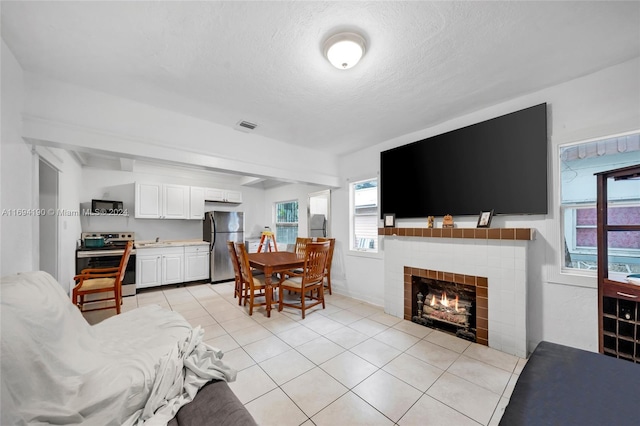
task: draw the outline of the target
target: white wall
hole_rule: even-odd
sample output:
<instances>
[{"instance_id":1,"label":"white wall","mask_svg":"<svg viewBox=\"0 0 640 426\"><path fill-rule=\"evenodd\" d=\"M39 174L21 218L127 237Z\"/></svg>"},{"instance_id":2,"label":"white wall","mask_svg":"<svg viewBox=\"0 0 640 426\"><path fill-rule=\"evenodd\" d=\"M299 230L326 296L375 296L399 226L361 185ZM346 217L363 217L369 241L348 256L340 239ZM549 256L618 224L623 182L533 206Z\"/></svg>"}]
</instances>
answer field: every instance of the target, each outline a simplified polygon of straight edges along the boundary
<instances>
[{"instance_id":1,"label":"white wall","mask_svg":"<svg viewBox=\"0 0 640 426\"><path fill-rule=\"evenodd\" d=\"M21 114L23 102L23 71L4 41L2 41L1 52L1 132L0 159L1 163L0 178L0 209L26 209L33 208L34 197L33 166L33 156L28 145L21 138ZM36 260L37 247L34 229L36 217L21 217L2 214L0 224L1 276L23 271L33 270Z\"/></svg>"},{"instance_id":2,"label":"white wall","mask_svg":"<svg viewBox=\"0 0 640 426\"><path fill-rule=\"evenodd\" d=\"M379 172L379 156L381 151L436 135L544 102L549 104L549 138L550 142L549 195L550 214L543 216L500 216L493 218L492 227L529 227L537 229L536 240L530 243L528 269L528 335L530 348L542 339L597 351L597 295L595 278L574 277L560 274L560 252L559 215L557 211L558 164L555 158L560 144L628 131L640 128L640 59L636 59L572 81L502 103L443 123L421 131L401 136L377 145L340 158L340 178L342 186L333 192L332 202L335 209L333 230L342 243L348 242L348 210L349 206L348 181L377 176ZM384 298L384 266L381 257L366 257L345 255L344 260L349 294L364 300ZM474 227L477 217L454 218L460 227ZM398 220L399 226L427 226L425 221ZM384 241L381 245L384 254Z\"/></svg>"},{"instance_id":3,"label":"white wall","mask_svg":"<svg viewBox=\"0 0 640 426\"><path fill-rule=\"evenodd\" d=\"M158 237L163 240L180 239L202 239L203 224L201 220L181 220L137 219L134 216L135 181L149 183L169 183L182 185L218 188L241 191L243 195L243 204L205 203L205 211L215 210L222 211L244 211L245 227L249 233L256 232L264 226L264 190L245 187L219 180L215 180L200 172L183 170L173 170L167 167L155 168L147 167L145 171L135 171L134 165L134 172L93 168L83 168L80 203L85 208L89 208L91 199L103 199L123 201L125 209L129 211L130 217L104 216L82 216L82 232L113 232L130 231L135 232L137 240L150 240Z\"/></svg>"},{"instance_id":4,"label":"white wall","mask_svg":"<svg viewBox=\"0 0 640 426\"><path fill-rule=\"evenodd\" d=\"M274 206L276 202L293 201L298 201L298 237L308 237L308 220L307 216L308 202L308 194L324 189L316 186L297 184L291 184L265 190L265 202L263 207L264 211L265 222L259 232L263 230L264 226L270 226L272 230L275 230Z\"/></svg>"},{"instance_id":5,"label":"white wall","mask_svg":"<svg viewBox=\"0 0 640 426\"><path fill-rule=\"evenodd\" d=\"M159 108L34 75L25 72L25 113L23 134L37 143L72 148L79 151L117 153L134 158L146 157L223 170L230 170L236 173L332 186L337 182L337 165L335 156L318 151L288 144L254 134L243 133L214 123ZM303 158L310 158L315 161L299 161Z\"/></svg>"},{"instance_id":6,"label":"white wall","mask_svg":"<svg viewBox=\"0 0 640 426\"><path fill-rule=\"evenodd\" d=\"M2 72L1 77L2 119L1 160L1 182L0 209L38 209L38 154L33 154L30 146L22 138L22 129L21 114L23 107L23 73L14 56L3 41L1 53ZM39 268L39 223L37 216L13 216L5 214L1 217L0 239L1 243L0 262L2 276L14 273L35 270ZM78 209L78 187L80 180L80 167L66 152L54 149L39 151L59 171L58 204L59 209ZM58 280L65 290L69 291L75 271L75 242L80 231L80 223L78 218L60 216L56 215L58 227Z\"/></svg>"}]
</instances>

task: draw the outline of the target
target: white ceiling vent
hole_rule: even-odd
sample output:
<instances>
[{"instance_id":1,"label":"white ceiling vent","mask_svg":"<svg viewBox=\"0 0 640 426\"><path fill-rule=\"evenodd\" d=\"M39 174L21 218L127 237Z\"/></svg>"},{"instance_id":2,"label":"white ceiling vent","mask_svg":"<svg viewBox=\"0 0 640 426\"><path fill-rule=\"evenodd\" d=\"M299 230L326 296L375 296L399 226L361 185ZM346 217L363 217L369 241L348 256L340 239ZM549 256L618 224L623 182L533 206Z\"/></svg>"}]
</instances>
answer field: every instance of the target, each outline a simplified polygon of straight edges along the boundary
<instances>
[{"instance_id":1,"label":"white ceiling vent","mask_svg":"<svg viewBox=\"0 0 640 426\"><path fill-rule=\"evenodd\" d=\"M250 132L254 130L258 125L247 121L242 120L238 122L234 128L237 130L245 132Z\"/></svg>"}]
</instances>

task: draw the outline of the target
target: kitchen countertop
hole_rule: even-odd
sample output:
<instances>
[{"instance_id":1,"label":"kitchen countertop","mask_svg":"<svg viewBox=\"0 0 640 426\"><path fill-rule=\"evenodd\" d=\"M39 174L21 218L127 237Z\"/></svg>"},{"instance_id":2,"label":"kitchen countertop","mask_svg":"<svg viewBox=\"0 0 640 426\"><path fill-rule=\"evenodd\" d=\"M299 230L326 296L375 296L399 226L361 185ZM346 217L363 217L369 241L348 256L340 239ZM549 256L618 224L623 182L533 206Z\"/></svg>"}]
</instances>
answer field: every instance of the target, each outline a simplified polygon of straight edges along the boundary
<instances>
[{"instance_id":1,"label":"kitchen countertop","mask_svg":"<svg viewBox=\"0 0 640 426\"><path fill-rule=\"evenodd\" d=\"M192 239L188 239L184 240L160 240L158 243L154 240L140 240L135 241L135 246L137 249L144 248L152 248L175 247L196 246L200 245L204 245L208 246L210 243L202 240Z\"/></svg>"}]
</instances>

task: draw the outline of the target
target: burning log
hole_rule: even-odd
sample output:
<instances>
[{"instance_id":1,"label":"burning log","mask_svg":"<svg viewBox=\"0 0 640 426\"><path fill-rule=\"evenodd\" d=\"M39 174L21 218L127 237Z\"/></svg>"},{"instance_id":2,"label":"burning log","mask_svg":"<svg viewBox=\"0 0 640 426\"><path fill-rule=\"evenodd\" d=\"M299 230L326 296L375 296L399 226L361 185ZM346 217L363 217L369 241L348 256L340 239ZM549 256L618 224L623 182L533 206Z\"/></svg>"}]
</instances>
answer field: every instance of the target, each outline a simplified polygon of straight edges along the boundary
<instances>
[{"instance_id":1,"label":"burning log","mask_svg":"<svg viewBox=\"0 0 640 426\"><path fill-rule=\"evenodd\" d=\"M469 321L468 321L470 302L460 301L457 294L454 299L450 299L444 291L439 299L434 293L429 302L424 304L423 309L423 317L446 321L454 324L467 325Z\"/></svg>"}]
</instances>

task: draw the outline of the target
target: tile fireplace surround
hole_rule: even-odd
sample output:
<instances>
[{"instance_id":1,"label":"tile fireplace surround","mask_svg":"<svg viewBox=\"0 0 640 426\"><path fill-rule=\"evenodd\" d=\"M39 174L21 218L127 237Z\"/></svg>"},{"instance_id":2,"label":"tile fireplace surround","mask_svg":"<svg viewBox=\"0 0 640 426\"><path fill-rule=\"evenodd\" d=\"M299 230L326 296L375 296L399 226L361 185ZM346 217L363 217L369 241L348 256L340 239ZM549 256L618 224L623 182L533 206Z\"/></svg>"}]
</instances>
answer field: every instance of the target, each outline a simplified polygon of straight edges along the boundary
<instances>
[{"instance_id":1,"label":"tile fireplace surround","mask_svg":"<svg viewBox=\"0 0 640 426\"><path fill-rule=\"evenodd\" d=\"M533 230L524 228L494 229L462 229L380 228L379 235L383 237L385 281L385 312L405 319L405 272L424 270L440 271L444 273L483 277L487 279L488 287L488 346L506 353L526 358L527 354L526 300L527 286L527 259L528 243L533 237Z\"/></svg>"}]
</instances>

